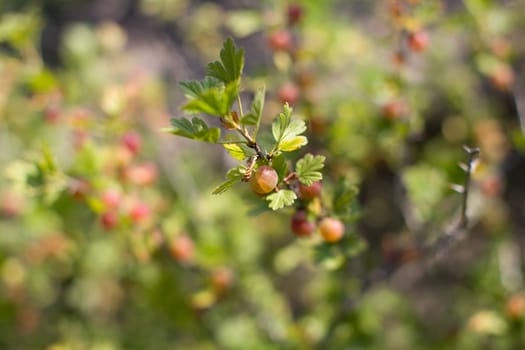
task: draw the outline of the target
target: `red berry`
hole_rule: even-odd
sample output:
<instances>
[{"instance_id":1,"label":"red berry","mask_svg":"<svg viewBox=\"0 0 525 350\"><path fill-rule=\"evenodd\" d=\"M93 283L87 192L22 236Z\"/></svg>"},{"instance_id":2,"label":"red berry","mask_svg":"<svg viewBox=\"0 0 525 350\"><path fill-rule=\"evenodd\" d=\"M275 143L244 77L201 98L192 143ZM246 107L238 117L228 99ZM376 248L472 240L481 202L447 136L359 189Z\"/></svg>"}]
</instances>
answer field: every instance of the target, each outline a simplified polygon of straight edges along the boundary
<instances>
[{"instance_id":1,"label":"red berry","mask_svg":"<svg viewBox=\"0 0 525 350\"><path fill-rule=\"evenodd\" d=\"M4 192L0 196L0 217L5 216L11 218L17 217L21 215L24 211L25 204L24 199L20 195L15 192L11 191Z\"/></svg>"},{"instance_id":2,"label":"red berry","mask_svg":"<svg viewBox=\"0 0 525 350\"><path fill-rule=\"evenodd\" d=\"M129 216L133 222L138 223L143 221L147 219L150 215L150 209L148 205L142 202L136 202L131 208L129 212Z\"/></svg>"},{"instance_id":3,"label":"red berry","mask_svg":"<svg viewBox=\"0 0 525 350\"><path fill-rule=\"evenodd\" d=\"M320 233L324 240L328 242L336 242L340 240L343 236L344 232L344 227L343 223L339 220L331 217L327 217L320 222L319 227Z\"/></svg>"},{"instance_id":4,"label":"red berry","mask_svg":"<svg viewBox=\"0 0 525 350\"><path fill-rule=\"evenodd\" d=\"M228 289L229 289L233 281L233 274L230 268L222 267L212 272L211 279L212 286L215 291L219 293L222 293Z\"/></svg>"},{"instance_id":5,"label":"red berry","mask_svg":"<svg viewBox=\"0 0 525 350\"><path fill-rule=\"evenodd\" d=\"M44 120L50 124L54 124L58 122L60 118L61 113L60 108L56 105L50 105L45 108L44 113Z\"/></svg>"},{"instance_id":6,"label":"red berry","mask_svg":"<svg viewBox=\"0 0 525 350\"><path fill-rule=\"evenodd\" d=\"M78 200L83 200L87 194L88 194L91 189L91 185L90 184L87 180L81 179L73 179L69 182L68 187L69 191L74 198Z\"/></svg>"},{"instance_id":7,"label":"red berry","mask_svg":"<svg viewBox=\"0 0 525 350\"><path fill-rule=\"evenodd\" d=\"M267 165L263 165L258 168L255 173L251 175L250 181L250 185L252 189L256 194L263 195L272 192L276 186L278 182L278 175L276 171L271 167Z\"/></svg>"},{"instance_id":8,"label":"red berry","mask_svg":"<svg viewBox=\"0 0 525 350\"><path fill-rule=\"evenodd\" d=\"M321 193L322 186L320 182L314 182L309 186L303 185L305 184L300 183L298 189L299 193L299 197L305 200L310 200L319 196Z\"/></svg>"},{"instance_id":9,"label":"red berry","mask_svg":"<svg viewBox=\"0 0 525 350\"><path fill-rule=\"evenodd\" d=\"M108 189L101 194L101 200L104 204L107 209L114 209L118 207L121 201L121 196L120 192L114 189Z\"/></svg>"},{"instance_id":10,"label":"red berry","mask_svg":"<svg viewBox=\"0 0 525 350\"><path fill-rule=\"evenodd\" d=\"M275 51L290 51L293 46L293 40L292 35L289 31L285 30L278 30L280 31L273 32L268 39L270 47Z\"/></svg>"},{"instance_id":11,"label":"red berry","mask_svg":"<svg viewBox=\"0 0 525 350\"><path fill-rule=\"evenodd\" d=\"M308 220L306 212L301 210L296 212L291 219L291 230L296 236L301 237L310 236L314 231L316 227L314 222Z\"/></svg>"},{"instance_id":12,"label":"red berry","mask_svg":"<svg viewBox=\"0 0 525 350\"><path fill-rule=\"evenodd\" d=\"M491 72L490 77L491 81L494 86L500 90L505 91L509 90L512 85L514 81L514 73L508 64L500 64Z\"/></svg>"},{"instance_id":13,"label":"red berry","mask_svg":"<svg viewBox=\"0 0 525 350\"><path fill-rule=\"evenodd\" d=\"M401 118L405 116L408 112L408 107L406 103L402 100L393 100L383 105L382 110L383 115L386 119L391 120L396 120Z\"/></svg>"},{"instance_id":14,"label":"red berry","mask_svg":"<svg viewBox=\"0 0 525 350\"><path fill-rule=\"evenodd\" d=\"M299 99L300 95L300 91L299 87L295 84L291 82L287 82L279 88L278 93L279 98L281 102L283 104L287 102L291 105L294 105Z\"/></svg>"},{"instance_id":15,"label":"red berry","mask_svg":"<svg viewBox=\"0 0 525 350\"><path fill-rule=\"evenodd\" d=\"M425 31L421 30L421 31L414 32L408 35L408 44L410 48L411 49L415 52L421 52L425 50L428 46L429 44L430 38L429 34Z\"/></svg>"},{"instance_id":16,"label":"red berry","mask_svg":"<svg viewBox=\"0 0 525 350\"><path fill-rule=\"evenodd\" d=\"M512 319L518 319L522 318L525 314L525 294L521 293L513 295L507 299L505 307L507 315Z\"/></svg>"},{"instance_id":17,"label":"red berry","mask_svg":"<svg viewBox=\"0 0 525 350\"><path fill-rule=\"evenodd\" d=\"M288 21L289 25L294 25L298 23L301 19L303 15L304 11L303 7L301 5L297 4L290 4L287 9Z\"/></svg>"},{"instance_id":18,"label":"red berry","mask_svg":"<svg viewBox=\"0 0 525 350\"><path fill-rule=\"evenodd\" d=\"M102 226L107 230L111 230L117 227L119 219L118 220L118 215L114 212L113 211L109 211L102 214L100 218Z\"/></svg>"},{"instance_id":19,"label":"red berry","mask_svg":"<svg viewBox=\"0 0 525 350\"><path fill-rule=\"evenodd\" d=\"M157 176L157 168L155 164L150 162L145 163L131 166L125 169L125 176L129 181L138 185L143 186L151 185L156 180Z\"/></svg>"},{"instance_id":20,"label":"red berry","mask_svg":"<svg viewBox=\"0 0 525 350\"><path fill-rule=\"evenodd\" d=\"M194 253L194 247L193 240L187 235L183 234L176 237L171 243L169 249L171 255L178 261L182 262L186 262L190 261L193 257Z\"/></svg>"},{"instance_id":21,"label":"red berry","mask_svg":"<svg viewBox=\"0 0 525 350\"><path fill-rule=\"evenodd\" d=\"M131 131L126 133L122 136L121 143L124 146L133 154L137 154L141 148L142 142L140 135L135 132Z\"/></svg>"}]
</instances>

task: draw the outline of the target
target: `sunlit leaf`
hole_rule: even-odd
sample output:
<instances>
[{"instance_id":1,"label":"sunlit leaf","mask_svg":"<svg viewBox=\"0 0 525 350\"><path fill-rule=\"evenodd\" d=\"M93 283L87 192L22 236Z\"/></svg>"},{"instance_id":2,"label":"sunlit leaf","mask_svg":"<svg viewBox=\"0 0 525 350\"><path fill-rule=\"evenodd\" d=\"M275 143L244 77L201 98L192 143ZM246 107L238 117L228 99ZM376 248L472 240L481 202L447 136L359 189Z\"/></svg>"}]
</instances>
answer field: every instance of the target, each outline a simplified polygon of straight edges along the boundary
<instances>
[{"instance_id":1,"label":"sunlit leaf","mask_svg":"<svg viewBox=\"0 0 525 350\"><path fill-rule=\"evenodd\" d=\"M320 171L324 166L325 156L314 156L311 154L306 154L303 158L297 161L296 168L296 172L300 182L308 186L314 182L322 180L322 174Z\"/></svg>"},{"instance_id":2,"label":"sunlit leaf","mask_svg":"<svg viewBox=\"0 0 525 350\"><path fill-rule=\"evenodd\" d=\"M269 202L269 207L273 210L277 210L283 208L283 207L292 205L295 201L297 197L294 191L288 190L280 190L267 196L266 198Z\"/></svg>"},{"instance_id":3,"label":"sunlit leaf","mask_svg":"<svg viewBox=\"0 0 525 350\"><path fill-rule=\"evenodd\" d=\"M237 49L232 39L228 38L225 42L220 54L220 61L212 62L208 64L206 71L207 76L213 77L227 84L229 83L236 82L240 79L244 64L244 52L243 48Z\"/></svg>"},{"instance_id":4,"label":"sunlit leaf","mask_svg":"<svg viewBox=\"0 0 525 350\"><path fill-rule=\"evenodd\" d=\"M225 192L229 189L235 184L241 180L243 176L246 169L246 167L242 166L238 166L240 167L233 168L228 171L226 175L227 180L213 190L212 194L220 194Z\"/></svg>"},{"instance_id":5,"label":"sunlit leaf","mask_svg":"<svg viewBox=\"0 0 525 350\"><path fill-rule=\"evenodd\" d=\"M216 143L220 137L220 128L209 128L203 120L196 117L194 117L191 121L185 118L175 118L171 119L172 127L163 129L163 131L176 135L200 141L208 142L212 143Z\"/></svg>"}]
</instances>

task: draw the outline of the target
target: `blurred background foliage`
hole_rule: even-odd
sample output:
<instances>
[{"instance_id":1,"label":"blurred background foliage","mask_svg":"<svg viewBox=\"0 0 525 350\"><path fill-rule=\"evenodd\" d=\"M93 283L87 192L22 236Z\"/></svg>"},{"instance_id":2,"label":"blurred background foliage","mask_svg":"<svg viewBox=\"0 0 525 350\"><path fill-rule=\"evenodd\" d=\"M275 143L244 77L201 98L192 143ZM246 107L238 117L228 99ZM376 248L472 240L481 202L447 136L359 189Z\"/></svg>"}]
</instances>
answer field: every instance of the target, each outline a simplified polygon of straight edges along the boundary
<instances>
[{"instance_id":1,"label":"blurred background foliage","mask_svg":"<svg viewBox=\"0 0 525 350\"><path fill-rule=\"evenodd\" d=\"M0 4L0 348L15 349L525 349L524 315L525 201L525 3L520 0L420 1L416 0L286 1L93 0L3 0ZM341 176L359 189L358 204L349 211L358 221L346 227L347 251L331 245L312 248L317 239L296 239L288 226L291 212L253 214L253 194L241 185L218 197L210 194L232 164L222 148L179 139L159 132L177 114L184 98L176 82L203 77L206 63L215 59L227 35L246 50L245 89L265 84L268 92L265 119L267 123L281 110L283 100L294 105L294 114L308 122L309 151L328 156L323 187L330 194ZM468 205L469 229L463 238L434 260L432 247L456 220L462 197L448 185L463 182L465 174L456 164L466 159L462 144L481 148L481 158L475 167Z\"/></svg>"}]
</instances>

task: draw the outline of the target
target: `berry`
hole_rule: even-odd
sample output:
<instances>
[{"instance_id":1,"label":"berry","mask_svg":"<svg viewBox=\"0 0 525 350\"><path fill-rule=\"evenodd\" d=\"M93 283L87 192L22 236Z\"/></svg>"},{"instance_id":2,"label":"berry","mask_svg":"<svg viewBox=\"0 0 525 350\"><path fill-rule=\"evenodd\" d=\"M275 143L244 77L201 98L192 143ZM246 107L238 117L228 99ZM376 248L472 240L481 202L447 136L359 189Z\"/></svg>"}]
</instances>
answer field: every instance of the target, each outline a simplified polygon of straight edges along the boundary
<instances>
[{"instance_id":1,"label":"berry","mask_svg":"<svg viewBox=\"0 0 525 350\"><path fill-rule=\"evenodd\" d=\"M112 230L117 227L118 223L118 217L116 213L111 211L102 214L100 218L102 226L107 230Z\"/></svg>"},{"instance_id":2,"label":"berry","mask_svg":"<svg viewBox=\"0 0 525 350\"><path fill-rule=\"evenodd\" d=\"M56 105L50 105L45 108L44 113L44 119L47 123L54 124L58 123L60 119L61 112L59 107Z\"/></svg>"},{"instance_id":3,"label":"berry","mask_svg":"<svg viewBox=\"0 0 525 350\"><path fill-rule=\"evenodd\" d=\"M278 96L280 100L283 104L287 102L291 105L294 105L299 99L300 95L300 91L299 87L295 84L291 82L287 82L279 88L278 92Z\"/></svg>"},{"instance_id":4,"label":"berry","mask_svg":"<svg viewBox=\"0 0 525 350\"><path fill-rule=\"evenodd\" d=\"M233 274L230 268L225 267L221 267L212 272L211 279L211 283L214 290L218 293L222 293L229 289L233 281Z\"/></svg>"},{"instance_id":5,"label":"berry","mask_svg":"<svg viewBox=\"0 0 525 350\"><path fill-rule=\"evenodd\" d=\"M189 262L193 258L194 254L194 244L192 239L187 235L183 234L176 237L171 243L169 249L170 253L177 261L182 262Z\"/></svg>"},{"instance_id":6,"label":"berry","mask_svg":"<svg viewBox=\"0 0 525 350\"><path fill-rule=\"evenodd\" d=\"M280 31L273 32L268 39L270 47L275 51L291 51L293 44L293 40L292 36L290 32L286 30L278 30Z\"/></svg>"},{"instance_id":7,"label":"berry","mask_svg":"<svg viewBox=\"0 0 525 350\"><path fill-rule=\"evenodd\" d=\"M421 31L414 32L408 35L408 45L412 51L417 52L422 52L427 48L429 44L430 38L429 34L425 31L421 30Z\"/></svg>"},{"instance_id":8,"label":"berry","mask_svg":"<svg viewBox=\"0 0 525 350\"><path fill-rule=\"evenodd\" d=\"M121 201L121 197L120 192L114 189L108 189L101 194L101 200L104 204L107 209L113 209L117 208Z\"/></svg>"},{"instance_id":9,"label":"berry","mask_svg":"<svg viewBox=\"0 0 525 350\"><path fill-rule=\"evenodd\" d=\"M142 202L136 202L131 208L129 212L129 216L134 223L138 223L143 221L147 219L150 215L150 210L149 206Z\"/></svg>"},{"instance_id":10,"label":"berry","mask_svg":"<svg viewBox=\"0 0 525 350\"><path fill-rule=\"evenodd\" d=\"M344 227L343 223L339 220L331 217L327 217L320 222L319 227L320 233L324 240L328 242L335 242L339 241L342 237L344 233Z\"/></svg>"},{"instance_id":11,"label":"berry","mask_svg":"<svg viewBox=\"0 0 525 350\"><path fill-rule=\"evenodd\" d=\"M151 162L147 162L145 163L131 166L125 169L125 176L127 180L138 185L142 186L146 186L150 185L156 181L157 175L157 168L155 164Z\"/></svg>"},{"instance_id":12,"label":"berry","mask_svg":"<svg viewBox=\"0 0 525 350\"><path fill-rule=\"evenodd\" d=\"M86 180L78 178L74 179L71 179L68 185L68 189L70 194L77 200L81 201L85 199L86 195L90 192L91 188L91 187L90 183Z\"/></svg>"},{"instance_id":13,"label":"berry","mask_svg":"<svg viewBox=\"0 0 525 350\"><path fill-rule=\"evenodd\" d=\"M505 64L500 64L491 72L490 77L492 84L497 88L502 91L506 91L510 89L513 83L515 78L514 73L509 65Z\"/></svg>"},{"instance_id":14,"label":"berry","mask_svg":"<svg viewBox=\"0 0 525 350\"><path fill-rule=\"evenodd\" d=\"M294 234L299 237L304 237L309 236L312 234L316 227L314 222L308 220L307 216L305 211L298 211L291 217L291 229Z\"/></svg>"},{"instance_id":15,"label":"berry","mask_svg":"<svg viewBox=\"0 0 525 350\"><path fill-rule=\"evenodd\" d=\"M140 135L135 132L131 131L124 134L121 139L121 144L125 147L133 154L137 154L141 148L142 142Z\"/></svg>"},{"instance_id":16,"label":"berry","mask_svg":"<svg viewBox=\"0 0 525 350\"><path fill-rule=\"evenodd\" d=\"M518 319L522 318L525 314L525 294L521 293L510 296L507 300L505 307L506 312L508 316L512 319Z\"/></svg>"},{"instance_id":17,"label":"berry","mask_svg":"<svg viewBox=\"0 0 525 350\"><path fill-rule=\"evenodd\" d=\"M255 173L251 176L250 180L250 184L251 188L255 193L260 195L264 195L273 191L276 186L278 182L278 175L276 171L271 167L267 165L263 165L258 168Z\"/></svg>"},{"instance_id":18,"label":"berry","mask_svg":"<svg viewBox=\"0 0 525 350\"><path fill-rule=\"evenodd\" d=\"M407 114L408 112L408 107L406 103L402 100L393 100L383 105L382 109L382 113L385 118L389 120L396 120L401 118Z\"/></svg>"},{"instance_id":19,"label":"berry","mask_svg":"<svg viewBox=\"0 0 525 350\"><path fill-rule=\"evenodd\" d=\"M294 25L298 23L302 18L304 13L304 10L302 6L298 4L290 4L287 9L288 21L289 25Z\"/></svg>"},{"instance_id":20,"label":"berry","mask_svg":"<svg viewBox=\"0 0 525 350\"><path fill-rule=\"evenodd\" d=\"M310 200L315 198L319 196L321 193L322 186L320 182L314 182L309 186L303 185L305 184L300 183L298 187L299 195L300 198L306 200Z\"/></svg>"}]
</instances>

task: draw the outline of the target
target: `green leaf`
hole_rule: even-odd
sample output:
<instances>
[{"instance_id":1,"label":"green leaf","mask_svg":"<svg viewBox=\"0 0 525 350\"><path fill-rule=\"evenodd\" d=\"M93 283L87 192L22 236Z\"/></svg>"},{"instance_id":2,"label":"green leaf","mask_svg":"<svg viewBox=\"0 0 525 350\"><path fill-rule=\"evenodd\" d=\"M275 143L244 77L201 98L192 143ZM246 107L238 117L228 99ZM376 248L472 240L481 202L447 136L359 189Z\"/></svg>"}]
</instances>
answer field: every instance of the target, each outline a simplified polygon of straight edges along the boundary
<instances>
[{"instance_id":1,"label":"green leaf","mask_svg":"<svg viewBox=\"0 0 525 350\"><path fill-rule=\"evenodd\" d=\"M178 84L184 92L186 97L190 99L198 98L206 91L213 88L219 88L225 85L215 78L210 77L206 77L203 81L182 81Z\"/></svg>"},{"instance_id":2,"label":"green leaf","mask_svg":"<svg viewBox=\"0 0 525 350\"><path fill-rule=\"evenodd\" d=\"M241 166L234 168L231 169L227 172L226 177L227 180L220 185L216 187L212 193L213 194L220 194L225 192L232 187L235 183L239 182L242 178L246 169L246 167L241 165Z\"/></svg>"},{"instance_id":3,"label":"green leaf","mask_svg":"<svg viewBox=\"0 0 525 350\"><path fill-rule=\"evenodd\" d=\"M220 53L220 57L221 61L216 61L208 64L206 71L206 75L218 79L226 84L234 82L239 83L244 64L244 50L241 48L237 49L232 39L228 38L225 42Z\"/></svg>"},{"instance_id":4,"label":"green leaf","mask_svg":"<svg viewBox=\"0 0 525 350\"><path fill-rule=\"evenodd\" d=\"M229 144L225 144L223 145L227 152L234 158L239 160L243 160L255 154L255 152L250 148L244 144L240 143L233 143Z\"/></svg>"},{"instance_id":5,"label":"green leaf","mask_svg":"<svg viewBox=\"0 0 525 350\"><path fill-rule=\"evenodd\" d=\"M335 270L339 268L344 264L345 258L338 247L332 244L324 242L318 245L314 249L314 259L316 263L328 270Z\"/></svg>"},{"instance_id":6,"label":"green leaf","mask_svg":"<svg viewBox=\"0 0 525 350\"><path fill-rule=\"evenodd\" d=\"M284 112L279 114L278 118L276 118L272 124L272 133L275 140L278 144L281 139L285 131L288 127L291 121L291 114L292 110L289 106L287 102L284 106Z\"/></svg>"},{"instance_id":7,"label":"green leaf","mask_svg":"<svg viewBox=\"0 0 525 350\"><path fill-rule=\"evenodd\" d=\"M205 142L216 143L220 137L220 128L209 128L204 121L196 117L194 117L191 121L185 118L172 118L171 121L172 127L163 129L163 131L180 136L196 140Z\"/></svg>"},{"instance_id":8,"label":"green leaf","mask_svg":"<svg viewBox=\"0 0 525 350\"><path fill-rule=\"evenodd\" d=\"M294 191L288 190L280 190L267 196L266 200L270 201L269 206L272 210L277 210L283 208L283 207L292 205L295 201L297 197Z\"/></svg>"},{"instance_id":9,"label":"green leaf","mask_svg":"<svg viewBox=\"0 0 525 350\"><path fill-rule=\"evenodd\" d=\"M272 125L272 132L275 142L274 151L283 151L288 152L293 151L307 144L307 138L303 136L297 136L306 130L306 126L303 120L291 120L291 109L288 104L285 104L284 109L284 113L280 113L279 117L275 119Z\"/></svg>"},{"instance_id":10,"label":"green leaf","mask_svg":"<svg viewBox=\"0 0 525 350\"><path fill-rule=\"evenodd\" d=\"M255 125L256 127L253 136L255 139L257 134L262 117L263 110L265 99L265 89L264 87L256 91L253 101L252 101L250 113L245 116L240 122L244 125Z\"/></svg>"},{"instance_id":11,"label":"green leaf","mask_svg":"<svg viewBox=\"0 0 525 350\"><path fill-rule=\"evenodd\" d=\"M204 113L221 117L229 114L231 107L235 100L238 94L238 87L234 84L225 85L208 86L206 89L204 84L199 85L194 82L185 82L184 88L186 93L190 98L194 97L182 108L187 111L194 113Z\"/></svg>"},{"instance_id":12,"label":"green leaf","mask_svg":"<svg viewBox=\"0 0 525 350\"><path fill-rule=\"evenodd\" d=\"M308 141L306 137L302 136L295 136L295 137L288 139L283 139L279 145L279 150L286 152L290 152L298 149L303 146L307 144Z\"/></svg>"},{"instance_id":13,"label":"green leaf","mask_svg":"<svg viewBox=\"0 0 525 350\"><path fill-rule=\"evenodd\" d=\"M296 168L296 172L300 182L308 186L314 182L322 180L322 173L318 170L321 170L324 166L325 156L314 156L311 154L306 154L303 158L297 161Z\"/></svg>"},{"instance_id":14,"label":"green leaf","mask_svg":"<svg viewBox=\"0 0 525 350\"><path fill-rule=\"evenodd\" d=\"M279 182L286 177L288 170L288 165L285 157L282 153L272 158L272 166L275 170L277 173L279 178Z\"/></svg>"}]
</instances>

